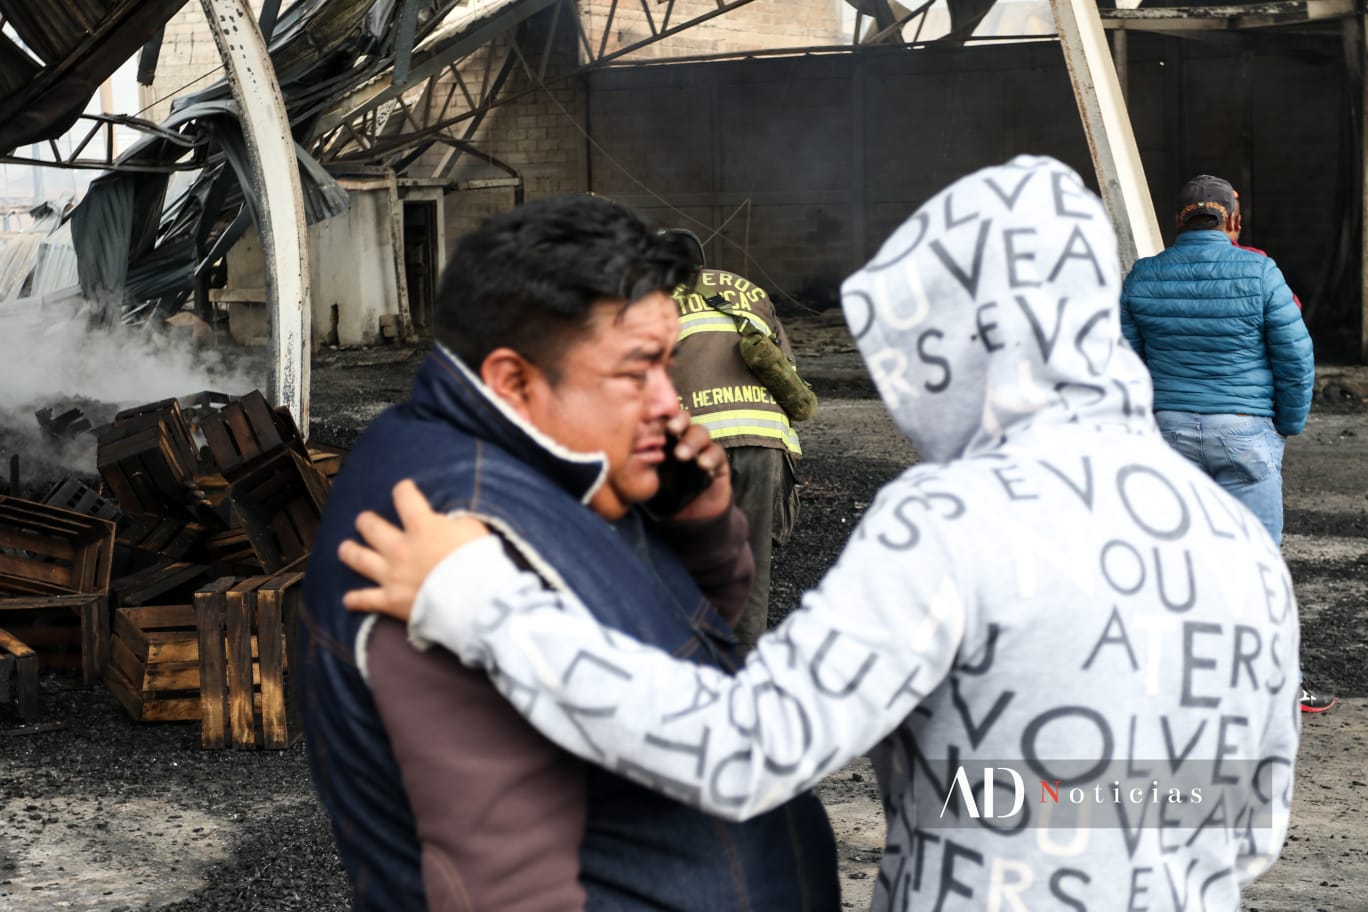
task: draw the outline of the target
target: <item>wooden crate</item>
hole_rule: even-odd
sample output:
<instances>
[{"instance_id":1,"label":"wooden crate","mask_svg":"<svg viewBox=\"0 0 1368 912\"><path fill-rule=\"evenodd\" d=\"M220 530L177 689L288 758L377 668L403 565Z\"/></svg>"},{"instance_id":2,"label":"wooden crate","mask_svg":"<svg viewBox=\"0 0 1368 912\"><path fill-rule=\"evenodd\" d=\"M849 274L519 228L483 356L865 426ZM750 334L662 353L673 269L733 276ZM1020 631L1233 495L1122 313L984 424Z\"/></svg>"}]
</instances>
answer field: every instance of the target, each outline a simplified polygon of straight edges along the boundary
<instances>
[{"instance_id":1,"label":"wooden crate","mask_svg":"<svg viewBox=\"0 0 1368 912\"><path fill-rule=\"evenodd\" d=\"M119 413L112 424L101 428L98 433L97 463L100 474L122 510L127 513L158 516L176 515L186 508L187 494L198 466L198 454L176 400L170 399Z\"/></svg>"},{"instance_id":2,"label":"wooden crate","mask_svg":"<svg viewBox=\"0 0 1368 912\"><path fill-rule=\"evenodd\" d=\"M47 595L103 592L108 589L114 546L115 526L113 522L36 502L0 496L0 594L23 595Z\"/></svg>"},{"instance_id":3,"label":"wooden crate","mask_svg":"<svg viewBox=\"0 0 1368 912\"><path fill-rule=\"evenodd\" d=\"M164 560L185 560L207 534L208 530L204 525L179 518L139 516L124 519L116 533L114 578L118 578L152 566Z\"/></svg>"},{"instance_id":4,"label":"wooden crate","mask_svg":"<svg viewBox=\"0 0 1368 912\"><path fill-rule=\"evenodd\" d=\"M234 481L254 464L282 448L292 447L304 453L303 444L292 417L288 413L273 409L260 391L254 391L225 405L204 417L200 427L218 468L229 481Z\"/></svg>"},{"instance_id":5,"label":"wooden crate","mask_svg":"<svg viewBox=\"0 0 1368 912\"><path fill-rule=\"evenodd\" d=\"M232 484L231 498L257 558L268 573L277 572L293 561L309 554L327 494L327 482L306 458L291 449L282 449L262 461Z\"/></svg>"},{"instance_id":6,"label":"wooden crate","mask_svg":"<svg viewBox=\"0 0 1368 912\"><path fill-rule=\"evenodd\" d=\"M111 581L111 594L119 607L163 603L183 603L190 598L195 590L206 581L210 571L207 565L167 560L162 560L150 566Z\"/></svg>"},{"instance_id":7,"label":"wooden crate","mask_svg":"<svg viewBox=\"0 0 1368 912\"><path fill-rule=\"evenodd\" d=\"M117 503L103 496L95 489L74 477L66 477L52 486L42 500L46 504L68 510L117 522L122 515Z\"/></svg>"},{"instance_id":8,"label":"wooden crate","mask_svg":"<svg viewBox=\"0 0 1368 912\"><path fill-rule=\"evenodd\" d=\"M308 448L308 455L311 463L329 483L339 473L349 451L330 446L310 444Z\"/></svg>"},{"instance_id":9,"label":"wooden crate","mask_svg":"<svg viewBox=\"0 0 1368 912\"><path fill-rule=\"evenodd\" d=\"M238 527L209 534L203 541L199 550L202 560L210 565L210 578L229 576L244 578L263 574L263 569L244 528Z\"/></svg>"},{"instance_id":10,"label":"wooden crate","mask_svg":"<svg viewBox=\"0 0 1368 912\"><path fill-rule=\"evenodd\" d=\"M90 687L101 678L108 660L110 641L108 599L103 593L78 595L8 598L0 599L0 624L34 650L42 667L80 668L84 686Z\"/></svg>"},{"instance_id":11,"label":"wooden crate","mask_svg":"<svg viewBox=\"0 0 1368 912\"><path fill-rule=\"evenodd\" d=\"M178 401L188 425L190 425L193 434L196 428L202 429L203 422L216 415L224 407L233 401L233 397L217 391L203 391L199 393L179 397Z\"/></svg>"},{"instance_id":12,"label":"wooden crate","mask_svg":"<svg viewBox=\"0 0 1368 912\"><path fill-rule=\"evenodd\" d=\"M38 659L36 653L16 636L4 629L0 629L0 706L7 705L13 697L19 718L26 723L35 721L39 718Z\"/></svg>"},{"instance_id":13,"label":"wooden crate","mask_svg":"<svg viewBox=\"0 0 1368 912\"><path fill-rule=\"evenodd\" d=\"M139 721L191 721L200 719L198 638L193 606L121 607L115 612L109 663L105 675L106 684L133 719Z\"/></svg>"},{"instance_id":14,"label":"wooden crate","mask_svg":"<svg viewBox=\"0 0 1368 912\"><path fill-rule=\"evenodd\" d=\"M298 667L295 651L295 621L302 592L303 572L291 570L270 576L239 581L222 579L196 593L195 604L200 643L202 747L221 750L230 744L236 749L286 749L296 742L302 730L297 689L288 677L290 669Z\"/></svg>"}]
</instances>

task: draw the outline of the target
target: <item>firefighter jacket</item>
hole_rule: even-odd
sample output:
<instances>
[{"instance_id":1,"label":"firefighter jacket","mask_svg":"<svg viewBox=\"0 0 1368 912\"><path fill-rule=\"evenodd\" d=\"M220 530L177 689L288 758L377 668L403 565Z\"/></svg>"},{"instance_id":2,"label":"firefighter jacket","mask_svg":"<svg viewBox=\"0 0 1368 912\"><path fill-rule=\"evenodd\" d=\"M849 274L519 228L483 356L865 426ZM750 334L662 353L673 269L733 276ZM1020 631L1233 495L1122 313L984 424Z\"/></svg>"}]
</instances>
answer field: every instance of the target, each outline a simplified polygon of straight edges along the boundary
<instances>
[{"instance_id":1,"label":"firefighter jacket","mask_svg":"<svg viewBox=\"0 0 1368 912\"><path fill-rule=\"evenodd\" d=\"M785 449L795 456L801 455L800 441L786 413L744 363L738 349L740 338L738 318L723 312L708 303L708 299L719 295L727 307L776 335L786 356L792 357L792 348L766 292L746 279L725 270L705 268L692 286L682 286L674 292L681 323L679 345L671 375L684 407L723 447L756 446Z\"/></svg>"}]
</instances>

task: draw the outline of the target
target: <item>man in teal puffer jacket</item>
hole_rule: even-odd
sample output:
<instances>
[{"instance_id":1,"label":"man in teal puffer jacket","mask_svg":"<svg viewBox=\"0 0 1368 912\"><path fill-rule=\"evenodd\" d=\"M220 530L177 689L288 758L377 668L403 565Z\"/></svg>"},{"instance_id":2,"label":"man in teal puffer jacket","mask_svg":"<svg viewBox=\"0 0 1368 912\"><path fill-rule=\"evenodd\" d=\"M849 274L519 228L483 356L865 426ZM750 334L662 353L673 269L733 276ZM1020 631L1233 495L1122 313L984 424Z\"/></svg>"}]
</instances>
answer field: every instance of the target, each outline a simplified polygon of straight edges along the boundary
<instances>
[{"instance_id":1,"label":"man in teal puffer jacket","mask_svg":"<svg viewBox=\"0 0 1368 912\"><path fill-rule=\"evenodd\" d=\"M1281 467L1286 437L1301 433L1310 407L1314 381L1313 345L1290 288L1272 258L1234 245L1228 233L1237 229L1238 196L1226 180L1203 174L1186 183L1178 196L1176 242L1160 254L1138 260L1122 286L1121 332L1152 373L1156 422L1168 443L1207 473L1254 514L1277 544L1282 540L1283 514ZM1333 705L1334 698L1303 688L1302 709L1321 712Z\"/></svg>"},{"instance_id":2,"label":"man in teal puffer jacket","mask_svg":"<svg viewBox=\"0 0 1368 912\"><path fill-rule=\"evenodd\" d=\"M1281 468L1285 437L1301 433L1310 405L1314 379L1313 344L1282 274L1271 258L1233 246L1226 233L1238 213L1235 192L1225 180L1204 174L1188 182L1179 195L1177 240L1167 251L1137 261L1122 287L1122 333L1148 367L1154 382L1156 419L1166 439L1252 510L1275 541L1280 543L1283 523Z\"/></svg>"}]
</instances>

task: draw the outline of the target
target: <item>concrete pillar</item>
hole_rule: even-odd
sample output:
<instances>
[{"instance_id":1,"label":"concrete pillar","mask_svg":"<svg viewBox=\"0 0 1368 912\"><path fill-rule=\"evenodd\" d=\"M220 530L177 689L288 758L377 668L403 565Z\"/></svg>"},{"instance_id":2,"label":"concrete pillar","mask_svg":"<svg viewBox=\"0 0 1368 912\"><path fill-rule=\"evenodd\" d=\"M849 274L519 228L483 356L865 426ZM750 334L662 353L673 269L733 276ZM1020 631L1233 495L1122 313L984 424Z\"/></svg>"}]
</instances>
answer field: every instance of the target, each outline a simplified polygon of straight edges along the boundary
<instances>
[{"instance_id":1,"label":"concrete pillar","mask_svg":"<svg viewBox=\"0 0 1368 912\"><path fill-rule=\"evenodd\" d=\"M1117 73L1110 54L1095 0L1050 0L1055 20L1104 202L1116 227L1123 270L1128 270L1137 258L1155 254L1164 247Z\"/></svg>"},{"instance_id":2,"label":"concrete pillar","mask_svg":"<svg viewBox=\"0 0 1368 912\"><path fill-rule=\"evenodd\" d=\"M257 227L265 260L267 301L274 358L274 367L269 391L272 402L289 407L302 433L308 436L310 341L309 264L302 193L295 147L283 98L261 31L248 0L201 0L237 103L250 161L249 190L256 198Z\"/></svg>"}]
</instances>

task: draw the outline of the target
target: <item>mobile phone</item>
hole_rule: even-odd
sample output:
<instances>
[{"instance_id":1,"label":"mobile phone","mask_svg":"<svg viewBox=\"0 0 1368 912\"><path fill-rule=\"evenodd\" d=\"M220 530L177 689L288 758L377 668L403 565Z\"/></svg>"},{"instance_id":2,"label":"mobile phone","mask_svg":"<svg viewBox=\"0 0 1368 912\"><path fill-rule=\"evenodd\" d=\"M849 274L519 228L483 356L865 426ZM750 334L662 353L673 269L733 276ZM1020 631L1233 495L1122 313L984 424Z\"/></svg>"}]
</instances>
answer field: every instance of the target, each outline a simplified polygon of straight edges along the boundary
<instances>
[{"instance_id":1,"label":"mobile phone","mask_svg":"<svg viewBox=\"0 0 1368 912\"><path fill-rule=\"evenodd\" d=\"M674 451L679 439L675 434L667 434L664 449L665 460L658 466L659 488L655 495L641 505L644 512L651 518L658 522L669 520L700 495L712 482L712 476L694 460L679 460Z\"/></svg>"}]
</instances>

